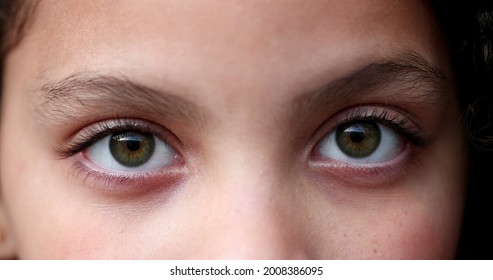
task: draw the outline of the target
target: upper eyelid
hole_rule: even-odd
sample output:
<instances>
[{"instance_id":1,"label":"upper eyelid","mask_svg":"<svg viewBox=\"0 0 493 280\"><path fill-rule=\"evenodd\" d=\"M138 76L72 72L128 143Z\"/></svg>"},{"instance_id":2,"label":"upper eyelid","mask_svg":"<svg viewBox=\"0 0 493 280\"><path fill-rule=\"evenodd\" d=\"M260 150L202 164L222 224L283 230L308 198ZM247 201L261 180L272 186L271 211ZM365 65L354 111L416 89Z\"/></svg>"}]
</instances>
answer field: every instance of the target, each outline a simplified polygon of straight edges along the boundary
<instances>
[{"instance_id":1,"label":"upper eyelid","mask_svg":"<svg viewBox=\"0 0 493 280\"><path fill-rule=\"evenodd\" d=\"M362 104L360 105L351 107L345 109L337 114L335 118L337 118L338 126L349 121L360 119L378 119L392 121L396 120L398 117L405 121L417 130L421 130L422 129L411 116L410 114L403 112L399 109L391 106L378 104ZM393 112L394 118L389 117ZM350 112L345 114L344 112Z\"/></svg>"},{"instance_id":2,"label":"upper eyelid","mask_svg":"<svg viewBox=\"0 0 493 280\"><path fill-rule=\"evenodd\" d=\"M396 131L401 134L404 133L408 140L419 146L426 146L431 140L431 136L426 133L421 126L417 124L410 114L404 112L399 109L383 104L362 104L343 109L327 120L316 130L314 137L317 144L327 135L335 131L339 126L353 121L364 120L371 120L383 122L384 125L390 126L394 130L396 125L396 118L390 119L391 114L405 122L408 127L400 127L403 131ZM385 116L381 115L385 112Z\"/></svg>"},{"instance_id":3,"label":"upper eyelid","mask_svg":"<svg viewBox=\"0 0 493 280\"><path fill-rule=\"evenodd\" d=\"M356 122L362 120L371 120L383 122L392 125L398 123L405 125L404 129L414 131L418 131L421 129L413 121L409 119L404 116L399 116L389 117L389 110L393 110L391 109L383 108L378 111L374 110L371 112L361 113L359 108L355 111L351 112L349 116L345 116L343 119L339 119L336 126L340 126L349 122Z\"/></svg>"},{"instance_id":4,"label":"upper eyelid","mask_svg":"<svg viewBox=\"0 0 493 280\"><path fill-rule=\"evenodd\" d=\"M403 105L425 107L436 110L437 106L443 106L448 98L447 76L438 66L431 63L418 53L410 51L396 54L388 59L380 59L361 68L344 77L329 82L329 83L297 97L293 111L297 113L292 115L298 120L309 119L313 112L335 111L353 100L362 101L371 99Z\"/></svg>"}]
</instances>

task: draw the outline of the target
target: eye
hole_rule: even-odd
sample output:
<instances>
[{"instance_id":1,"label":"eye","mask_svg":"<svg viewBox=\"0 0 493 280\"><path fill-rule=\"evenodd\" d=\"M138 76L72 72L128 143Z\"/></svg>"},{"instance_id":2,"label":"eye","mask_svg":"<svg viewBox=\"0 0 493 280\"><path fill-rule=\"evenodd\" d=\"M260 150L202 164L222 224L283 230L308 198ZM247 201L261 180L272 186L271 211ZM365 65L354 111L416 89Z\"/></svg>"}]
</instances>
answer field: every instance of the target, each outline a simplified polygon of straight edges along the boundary
<instances>
[{"instance_id":1,"label":"eye","mask_svg":"<svg viewBox=\"0 0 493 280\"><path fill-rule=\"evenodd\" d=\"M105 137L97 141L86 149L85 154L88 159L96 165L107 170L116 171L124 171L143 172L158 169L172 164L176 156L176 152L166 143L151 133L138 131L121 131Z\"/></svg>"},{"instance_id":2,"label":"eye","mask_svg":"<svg viewBox=\"0 0 493 280\"><path fill-rule=\"evenodd\" d=\"M405 143L403 138L392 129L375 121L355 121L341 125L322 139L318 145L318 149L321 156L327 158L346 163L359 164L375 164L384 162L395 158L402 150Z\"/></svg>"}]
</instances>

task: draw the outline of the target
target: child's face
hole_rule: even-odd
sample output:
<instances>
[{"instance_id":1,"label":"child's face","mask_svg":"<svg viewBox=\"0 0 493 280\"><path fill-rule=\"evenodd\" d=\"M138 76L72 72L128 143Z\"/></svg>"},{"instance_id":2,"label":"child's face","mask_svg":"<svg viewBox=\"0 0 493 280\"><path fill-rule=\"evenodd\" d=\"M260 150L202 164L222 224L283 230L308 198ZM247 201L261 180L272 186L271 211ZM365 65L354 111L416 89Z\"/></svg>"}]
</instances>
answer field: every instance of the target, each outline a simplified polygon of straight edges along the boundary
<instances>
[{"instance_id":1,"label":"child's face","mask_svg":"<svg viewBox=\"0 0 493 280\"><path fill-rule=\"evenodd\" d=\"M3 226L15 239L16 255L21 258L430 258L453 258L460 225L465 174L460 118L449 62L442 38L425 1L376 0L372 1L155 1L58 1L42 0L22 42L8 56L2 100L1 135L1 211L7 219Z\"/></svg>"}]
</instances>

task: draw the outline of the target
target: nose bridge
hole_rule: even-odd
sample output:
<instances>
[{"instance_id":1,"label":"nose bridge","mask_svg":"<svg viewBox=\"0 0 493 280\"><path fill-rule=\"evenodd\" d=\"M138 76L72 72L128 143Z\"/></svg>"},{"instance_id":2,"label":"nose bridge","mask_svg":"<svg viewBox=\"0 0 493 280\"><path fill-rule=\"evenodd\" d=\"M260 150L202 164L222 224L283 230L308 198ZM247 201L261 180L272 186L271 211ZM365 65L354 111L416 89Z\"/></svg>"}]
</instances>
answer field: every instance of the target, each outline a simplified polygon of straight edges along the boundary
<instances>
[{"instance_id":1,"label":"nose bridge","mask_svg":"<svg viewBox=\"0 0 493 280\"><path fill-rule=\"evenodd\" d=\"M201 224L196 230L198 258L227 259L275 259L304 258L300 231L296 226L299 215L290 215L295 211L290 208L295 203L295 183L290 179L289 168L291 159L286 154L286 145L282 143L285 135L276 126L273 116L262 107L255 107L258 102L250 100L251 104L234 104L235 114L221 120L205 139L203 160L200 171L201 188L199 197L201 206L194 209L203 209L196 212L201 218Z\"/></svg>"},{"instance_id":2,"label":"nose bridge","mask_svg":"<svg viewBox=\"0 0 493 280\"><path fill-rule=\"evenodd\" d=\"M271 153L257 149L248 149L244 146L239 152L231 154L227 158L222 158L223 162L213 176L214 177L208 187L214 193L207 207L206 226L211 228L206 233L201 246L201 253L204 258L229 259L270 259L303 258L294 227L294 219L290 219L289 212L286 208L290 206L292 198L289 194L290 185L286 183L282 169L277 167L275 156Z\"/></svg>"}]
</instances>

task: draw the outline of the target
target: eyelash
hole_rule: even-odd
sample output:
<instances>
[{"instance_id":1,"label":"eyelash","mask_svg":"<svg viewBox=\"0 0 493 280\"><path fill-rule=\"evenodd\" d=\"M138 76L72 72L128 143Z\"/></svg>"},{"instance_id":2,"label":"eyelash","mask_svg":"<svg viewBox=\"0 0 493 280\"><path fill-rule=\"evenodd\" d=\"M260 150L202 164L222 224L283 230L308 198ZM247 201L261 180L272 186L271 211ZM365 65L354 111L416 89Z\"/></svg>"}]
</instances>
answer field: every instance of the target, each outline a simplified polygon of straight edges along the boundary
<instances>
[{"instance_id":1,"label":"eyelash","mask_svg":"<svg viewBox=\"0 0 493 280\"><path fill-rule=\"evenodd\" d=\"M179 152L177 145L181 144L179 141L171 132L167 131L158 125L150 123L146 121L135 119L117 119L104 122L99 122L88 127L79 132L75 138L70 141L70 143L57 149L57 154L59 154L61 158L67 158L75 155L80 152L81 152L103 138L114 133L126 130L137 130L143 132L149 132L157 136L161 140L169 144L178 152Z\"/></svg>"},{"instance_id":2,"label":"eyelash","mask_svg":"<svg viewBox=\"0 0 493 280\"><path fill-rule=\"evenodd\" d=\"M388 106L376 105L362 105L354 109L347 109L335 116L336 121L328 122L317 130L317 144L326 136L340 126L363 121L375 121L392 129L415 147L425 147L432 140L422 132L423 130L413 122L410 116ZM175 185L180 176L174 176L181 172L175 168L166 168L166 172L159 170L145 172L134 174L117 174L102 170L96 170L87 165L88 164L80 159L75 162L73 172L88 185L98 185L105 191L119 195L132 194L154 189L156 185L168 181L168 185ZM126 130L136 130L144 132L149 132L170 145L181 159L181 144L176 136L161 126L147 121L136 119L114 119L93 124L81 130L65 145L59 148L57 152L61 158L69 158L79 154L108 135ZM367 172L360 168L358 172L363 173ZM113 190L118 186L118 191Z\"/></svg>"},{"instance_id":3,"label":"eyelash","mask_svg":"<svg viewBox=\"0 0 493 280\"><path fill-rule=\"evenodd\" d=\"M66 158L71 157L84 150L103 138L114 133L124 130L138 130L144 132L150 132L169 144L179 153L179 149L174 144L180 141L175 137L174 141L170 141L170 132L164 132L162 128L157 128L159 125L150 124L149 122L136 119L117 119L106 122L99 122L82 130L70 143L57 149L56 152L62 158ZM420 128L407 118L397 117L390 117L388 108L383 107L367 110L363 109L372 105L357 108L350 113L339 119L330 131L326 131L320 136L324 137L333 130L342 125L354 122L363 121L373 121L378 122L391 128L404 137L406 140L419 147L426 146L430 139L422 133ZM322 140L318 138L317 143Z\"/></svg>"},{"instance_id":4,"label":"eyelash","mask_svg":"<svg viewBox=\"0 0 493 280\"><path fill-rule=\"evenodd\" d=\"M392 109L385 106L384 107L376 105L364 105L366 106L361 106L353 110L349 113L338 119L335 125L333 125L331 130L323 134L323 137L340 126L350 123L354 123L362 121L375 121L392 129L412 144L418 147L425 147L429 142L431 138L423 133L421 128L411 121L410 116L403 117L401 112L392 117L390 112Z\"/></svg>"}]
</instances>

